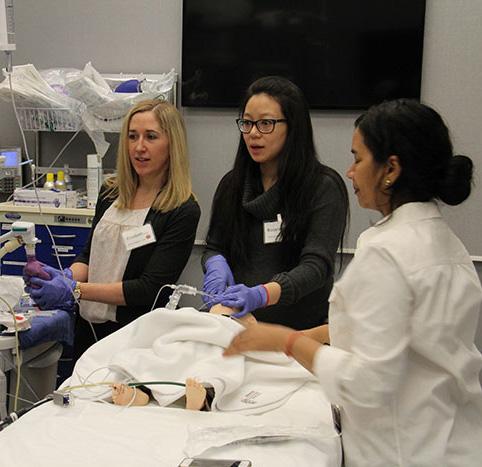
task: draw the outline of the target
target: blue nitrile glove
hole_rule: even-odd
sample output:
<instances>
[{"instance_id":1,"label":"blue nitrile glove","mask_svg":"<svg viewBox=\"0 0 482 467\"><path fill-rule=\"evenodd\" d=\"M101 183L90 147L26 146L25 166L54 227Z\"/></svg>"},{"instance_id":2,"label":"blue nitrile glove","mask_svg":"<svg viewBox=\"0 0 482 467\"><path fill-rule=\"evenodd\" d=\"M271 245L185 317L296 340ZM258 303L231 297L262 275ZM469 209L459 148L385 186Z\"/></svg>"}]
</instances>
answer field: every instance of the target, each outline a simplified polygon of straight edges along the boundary
<instances>
[{"instance_id":1,"label":"blue nitrile glove","mask_svg":"<svg viewBox=\"0 0 482 467\"><path fill-rule=\"evenodd\" d=\"M225 258L221 255L215 255L208 259L205 264L206 272L204 276L203 289L204 292L210 295L218 295L222 293L226 290L226 287L234 285L234 280L232 272ZM205 304L210 304L214 303L212 297L203 295L202 298Z\"/></svg>"},{"instance_id":2,"label":"blue nitrile glove","mask_svg":"<svg viewBox=\"0 0 482 467\"><path fill-rule=\"evenodd\" d=\"M226 289L222 296L221 304L228 307L241 309L232 317L239 318L254 310L267 306L268 296L266 289L263 285L260 285L252 287L248 287L243 284L237 284Z\"/></svg>"},{"instance_id":3,"label":"blue nitrile glove","mask_svg":"<svg viewBox=\"0 0 482 467\"><path fill-rule=\"evenodd\" d=\"M38 305L42 309L62 309L68 311L72 310L75 303L75 300L72 292L76 285L76 281L62 275L61 271L50 268L58 273L49 280L44 280L37 277L31 277L30 280L31 285L26 287L25 290ZM52 271L46 271L50 274Z\"/></svg>"}]
</instances>

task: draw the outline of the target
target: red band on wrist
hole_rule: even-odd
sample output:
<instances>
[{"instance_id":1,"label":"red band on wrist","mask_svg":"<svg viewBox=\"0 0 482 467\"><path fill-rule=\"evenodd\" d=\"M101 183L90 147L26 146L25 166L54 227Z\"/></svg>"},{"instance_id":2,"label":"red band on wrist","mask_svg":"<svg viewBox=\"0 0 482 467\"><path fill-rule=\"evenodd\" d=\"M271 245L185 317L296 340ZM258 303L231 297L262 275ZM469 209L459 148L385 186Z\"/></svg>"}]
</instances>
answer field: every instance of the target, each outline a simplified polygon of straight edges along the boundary
<instances>
[{"instance_id":1,"label":"red band on wrist","mask_svg":"<svg viewBox=\"0 0 482 467\"><path fill-rule=\"evenodd\" d=\"M266 302L264 306L265 307L267 307L269 304L270 300L270 296L268 288L263 284L262 285L262 286L266 292L267 297Z\"/></svg>"},{"instance_id":2,"label":"red band on wrist","mask_svg":"<svg viewBox=\"0 0 482 467\"><path fill-rule=\"evenodd\" d=\"M288 356L292 356L292 349L296 340L304 335L302 331L292 331L294 332L290 333L287 339L285 348L284 353Z\"/></svg>"}]
</instances>

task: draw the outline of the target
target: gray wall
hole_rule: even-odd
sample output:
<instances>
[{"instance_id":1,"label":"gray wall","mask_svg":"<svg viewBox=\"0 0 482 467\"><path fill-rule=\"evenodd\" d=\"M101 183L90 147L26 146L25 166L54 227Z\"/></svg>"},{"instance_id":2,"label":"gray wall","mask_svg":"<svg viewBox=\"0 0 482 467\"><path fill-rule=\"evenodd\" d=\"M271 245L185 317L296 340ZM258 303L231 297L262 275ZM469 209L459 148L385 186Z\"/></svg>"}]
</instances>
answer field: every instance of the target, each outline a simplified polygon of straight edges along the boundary
<instances>
[{"instance_id":1,"label":"gray wall","mask_svg":"<svg viewBox=\"0 0 482 467\"><path fill-rule=\"evenodd\" d=\"M179 71L181 64L182 0L62 0L15 0L17 50L14 55L14 64L32 63L39 69L54 67L70 67L81 68L89 61L102 73L160 73L174 68ZM423 100L440 110L452 131L456 152L470 155L477 164L476 183L472 198L458 208L443 208L451 224L473 255L482 257L482 237L479 233L482 204L480 169L482 165L482 132L480 126L482 114L482 55L479 50L482 39L482 0L427 0L426 31L425 35L422 92ZM198 234L199 240L205 237L211 198L218 180L231 167L239 135L234 124L237 110L183 109L189 139L194 187L202 205L203 213ZM312 112L316 143L321 159L344 174L351 158L350 149L353 122L357 112ZM10 104L0 102L0 146L21 145ZM358 209L349 184L352 214L348 246L353 246L359 233L379 218L376 213ZM79 140L66 154L66 161L74 166L85 167L85 155L93 150L86 138ZM182 278L188 283L200 286L199 250L197 246ZM56 151L46 144L42 149L47 157ZM34 138L30 134L28 139L31 154L35 151ZM482 349L482 332L479 328L478 343ZM482 272L482 263L477 263L479 276ZM66 135L48 137L61 140Z\"/></svg>"}]
</instances>

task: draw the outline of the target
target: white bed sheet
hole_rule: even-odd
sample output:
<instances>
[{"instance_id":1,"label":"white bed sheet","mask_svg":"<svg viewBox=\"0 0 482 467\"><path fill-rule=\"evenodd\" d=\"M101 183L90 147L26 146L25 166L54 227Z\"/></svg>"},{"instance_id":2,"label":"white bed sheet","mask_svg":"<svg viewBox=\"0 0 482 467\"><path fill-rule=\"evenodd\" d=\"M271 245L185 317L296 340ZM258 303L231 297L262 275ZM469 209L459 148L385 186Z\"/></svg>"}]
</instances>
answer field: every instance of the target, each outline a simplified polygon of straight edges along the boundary
<instances>
[{"instance_id":1,"label":"white bed sheet","mask_svg":"<svg viewBox=\"0 0 482 467\"><path fill-rule=\"evenodd\" d=\"M298 466L339 467L341 456L340 441L332 422L331 407L318 384L308 372L282 354L253 354L231 360L222 357L222 349L239 329L238 324L226 318L211 316L187 309L175 312L159 309L139 319L91 347L78 361L71 384L79 383L76 373L86 375L105 365L119 365L137 380L168 379L182 381L187 376L193 376L214 385L220 410L209 412L194 412L181 408L159 406L176 398L171 389L156 388L154 395L159 403L153 402L145 407L119 407L111 404L81 399L87 393L74 391L74 404L66 408L47 403L31 411L0 433L0 466L107 466L177 466L182 458L192 456L215 458L250 459L254 466ZM265 393L267 403L253 411L232 409L245 399L246 392ZM109 381L116 372L102 371L93 373L91 381L105 376ZM266 435L276 436L275 440L262 437Z\"/></svg>"},{"instance_id":2,"label":"white bed sheet","mask_svg":"<svg viewBox=\"0 0 482 467\"><path fill-rule=\"evenodd\" d=\"M318 438L311 440L298 438L288 440L258 444L253 440L239 441L232 444L208 449L199 457L238 459L250 459L255 467L289 467L298 466L340 467L340 442L331 425L330 407L314 382L309 384L294 394L285 405L266 414L249 416L216 412L194 412L179 408L163 407L152 404L148 406L123 408L113 405L78 400L73 407L64 408L47 403L28 413L0 433L0 465L7 467L105 466L176 467L181 459L194 452L189 450L188 434L201 428L224 427L246 425L254 427L284 425L289 426L319 424Z\"/></svg>"}]
</instances>

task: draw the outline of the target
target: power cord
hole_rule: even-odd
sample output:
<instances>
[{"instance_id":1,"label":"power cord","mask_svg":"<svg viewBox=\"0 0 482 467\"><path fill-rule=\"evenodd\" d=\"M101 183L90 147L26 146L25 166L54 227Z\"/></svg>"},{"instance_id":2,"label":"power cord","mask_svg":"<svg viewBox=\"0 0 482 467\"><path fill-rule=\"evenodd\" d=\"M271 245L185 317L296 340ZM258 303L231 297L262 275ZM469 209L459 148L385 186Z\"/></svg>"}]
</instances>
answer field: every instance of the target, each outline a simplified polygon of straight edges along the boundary
<instances>
[{"instance_id":1,"label":"power cord","mask_svg":"<svg viewBox=\"0 0 482 467\"><path fill-rule=\"evenodd\" d=\"M0 432L9 425L16 421L23 415L33 409L43 404L52 400L52 395L48 395L43 399L35 403L30 406L22 408L9 414L6 418L0 421Z\"/></svg>"}]
</instances>

